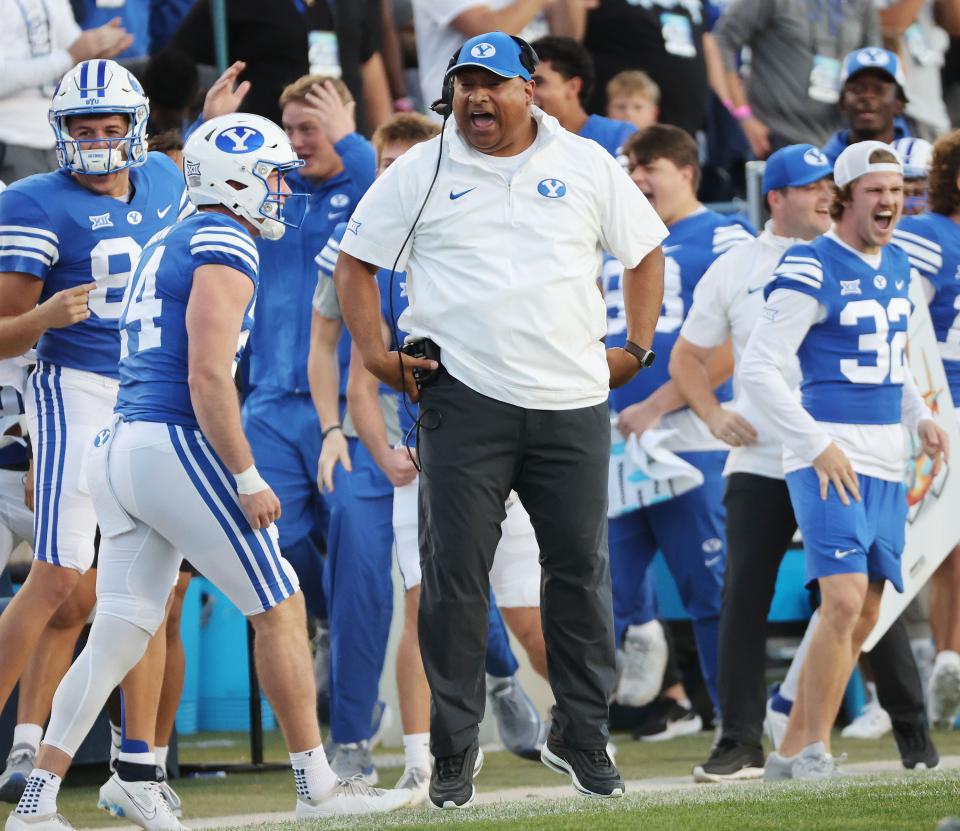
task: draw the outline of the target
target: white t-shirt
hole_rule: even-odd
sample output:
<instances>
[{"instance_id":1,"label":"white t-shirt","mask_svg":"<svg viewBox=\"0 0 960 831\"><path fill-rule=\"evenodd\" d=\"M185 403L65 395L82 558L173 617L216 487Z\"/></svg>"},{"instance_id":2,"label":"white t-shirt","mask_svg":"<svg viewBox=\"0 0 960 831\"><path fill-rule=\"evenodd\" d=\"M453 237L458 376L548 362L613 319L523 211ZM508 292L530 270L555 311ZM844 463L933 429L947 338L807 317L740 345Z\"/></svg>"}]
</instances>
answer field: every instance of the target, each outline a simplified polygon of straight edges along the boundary
<instances>
[{"instance_id":1,"label":"white t-shirt","mask_svg":"<svg viewBox=\"0 0 960 831\"><path fill-rule=\"evenodd\" d=\"M451 119L447 126L438 178L409 243L400 254L397 270L406 269L409 304L398 326L414 336L430 336L442 349L441 361L451 375L488 397L530 409L571 409L602 404L609 394L609 374L605 356L606 307L597 285L603 249L632 269L667 236L667 229L627 174L599 144L565 131L556 120L534 107L530 109L541 133L540 145L508 182L478 154L471 153ZM341 250L365 262L391 269L431 184L441 138L413 146L378 179L357 206L341 244Z\"/></svg>"},{"instance_id":2,"label":"white t-shirt","mask_svg":"<svg viewBox=\"0 0 960 831\"><path fill-rule=\"evenodd\" d=\"M769 221L760 236L723 254L710 266L694 290L693 302L679 334L688 341L701 348L715 348L732 338L735 367L739 367L744 349L751 332L759 319L764 305L763 288L769 282L784 251L803 240L774 235ZM734 379L735 401L733 407L752 423L758 432L758 441L750 446L731 448L723 474L742 472L773 478L783 479L782 446L765 422L761 408L750 401L735 372ZM795 390L799 388L800 370L795 356L784 372L788 385Z\"/></svg>"},{"instance_id":3,"label":"white t-shirt","mask_svg":"<svg viewBox=\"0 0 960 831\"><path fill-rule=\"evenodd\" d=\"M67 49L81 33L73 14L69 0L0 0L0 117L0 142L42 149L52 148L55 142L47 115L56 82L74 63Z\"/></svg>"}]
</instances>

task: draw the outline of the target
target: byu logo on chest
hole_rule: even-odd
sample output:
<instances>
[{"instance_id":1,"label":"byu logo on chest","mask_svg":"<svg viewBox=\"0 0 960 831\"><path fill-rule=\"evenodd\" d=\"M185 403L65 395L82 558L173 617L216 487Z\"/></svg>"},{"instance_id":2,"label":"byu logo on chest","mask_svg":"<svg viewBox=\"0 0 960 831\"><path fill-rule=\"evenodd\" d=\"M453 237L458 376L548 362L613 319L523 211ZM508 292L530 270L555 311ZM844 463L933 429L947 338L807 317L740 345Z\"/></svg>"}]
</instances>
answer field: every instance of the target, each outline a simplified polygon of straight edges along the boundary
<instances>
[{"instance_id":1,"label":"byu logo on chest","mask_svg":"<svg viewBox=\"0 0 960 831\"><path fill-rule=\"evenodd\" d=\"M548 178L540 181L537 187L539 194L547 198L562 198L566 193L566 187L565 183L557 179Z\"/></svg>"},{"instance_id":2,"label":"byu logo on chest","mask_svg":"<svg viewBox=\"0 0 960 831\"><path fill-rule=\"evenodd\" d=\"M216 140L216 144L218 148L228 153L234 154L251 152L261 147L265 142L264 135L257 130L250 127L242 126L238 127L232 127L220 133Z\"/></svg>"}]
</instances>

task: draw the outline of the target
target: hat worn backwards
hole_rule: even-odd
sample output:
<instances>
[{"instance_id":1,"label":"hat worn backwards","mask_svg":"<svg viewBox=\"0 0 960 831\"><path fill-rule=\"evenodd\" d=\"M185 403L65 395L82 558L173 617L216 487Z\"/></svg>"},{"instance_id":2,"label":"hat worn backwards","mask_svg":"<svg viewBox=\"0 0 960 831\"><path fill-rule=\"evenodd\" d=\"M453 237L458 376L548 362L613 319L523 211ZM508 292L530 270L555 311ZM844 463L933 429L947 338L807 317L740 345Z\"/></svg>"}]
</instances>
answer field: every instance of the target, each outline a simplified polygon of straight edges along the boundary
<instances>
[{"instance_id":1,"label":"hat worn backwards","mask_svg":"<svg viewBox=\"0 0 960 831\"><path fill-rule=\"evenodd\" d=\"M886 172L903 174L903 166L896 151L891 145L878 141L864 141L849 145L840 155L837 159L834 166L834 180L837 187L843 187L864 175L874 172ZM871 162L870 158L874 152L879 150L890 153L896 158L896 162Z\"/></svg>"}]
</instances>

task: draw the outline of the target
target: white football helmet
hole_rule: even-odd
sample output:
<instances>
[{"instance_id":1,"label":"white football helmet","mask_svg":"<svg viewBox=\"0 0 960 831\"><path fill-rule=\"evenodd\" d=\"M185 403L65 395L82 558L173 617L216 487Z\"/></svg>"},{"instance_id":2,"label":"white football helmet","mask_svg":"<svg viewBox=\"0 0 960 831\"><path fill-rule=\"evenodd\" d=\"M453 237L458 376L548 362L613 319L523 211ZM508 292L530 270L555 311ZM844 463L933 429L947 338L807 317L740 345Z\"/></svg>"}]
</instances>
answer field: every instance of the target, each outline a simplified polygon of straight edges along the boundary
<instances>
[{"instance_id":1,"label":"white football helmet","mask_svg":"<svg viewBox=\"0 0 960 831\"><path fill-rule=\"evenodd\" d=\"M64 169L83 174L106 174L144 163L147 157L146 127L149 115L149 103L139 82L132 73L112 60L96 59L81 62L63 76L54 94L49 112L49 120L55 136L59 164ZM98 149L85 149L84 145L94 143L89 140L77 140L71 137L67 123L69 116L115 114L127 115L129 121L127 133L123 138L109 140L109 147Z\"/></svg>"},{"instance_id":2,"label":"white football helmet","mask_svg":"<svg viewBox=\"0 0 960 831\"><path fill-rule=\"evenodd\" d=\"M933 147L931 143L923 139L908 137L899 139L893 142L892 146L900 158L903 164L905 179L915 179L924 178L928 176L932 160Z\"/></svg>"},{"instance_id":3,"label":"white football helmet","mask_svg":"<svg viewBox=\"0 0 960 831\"><path fill-rule=\"evenodd\" d=\"M195 206L221 205L255 225L265 239L276 240L282 237L287 227L299 227L299 222L284 215L284 201L288 196L275 188L269 179L275 169L281 176L305 164L296 155L285 132L274 123L258 115L235 113L214 118L201 124L189 138L183 150L184 168L189 198Z\"/></svg>"}]
</instances>

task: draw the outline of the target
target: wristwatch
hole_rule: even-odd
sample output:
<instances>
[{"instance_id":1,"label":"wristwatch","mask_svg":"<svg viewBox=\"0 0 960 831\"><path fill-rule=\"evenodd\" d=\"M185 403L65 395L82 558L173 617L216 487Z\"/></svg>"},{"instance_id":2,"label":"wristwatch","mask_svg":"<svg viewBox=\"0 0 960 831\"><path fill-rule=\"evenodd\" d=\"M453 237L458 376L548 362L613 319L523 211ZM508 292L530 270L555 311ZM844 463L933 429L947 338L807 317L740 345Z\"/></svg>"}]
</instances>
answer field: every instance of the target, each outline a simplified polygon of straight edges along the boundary
<instances>
[{"instance_id":1,"label":"wristwatch","mask_svg":"<svg viewBox=\"0 0 960 831\"><path fill-rule=\"evenodd\" d=\"M646 349L631 341L627 340L624 347L625 351L634 356L637 360L641 369L645 369L652 365L656 356L654 351Z\"/></svg>"}]
</instances>

